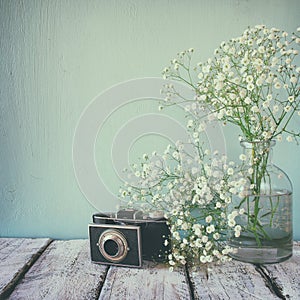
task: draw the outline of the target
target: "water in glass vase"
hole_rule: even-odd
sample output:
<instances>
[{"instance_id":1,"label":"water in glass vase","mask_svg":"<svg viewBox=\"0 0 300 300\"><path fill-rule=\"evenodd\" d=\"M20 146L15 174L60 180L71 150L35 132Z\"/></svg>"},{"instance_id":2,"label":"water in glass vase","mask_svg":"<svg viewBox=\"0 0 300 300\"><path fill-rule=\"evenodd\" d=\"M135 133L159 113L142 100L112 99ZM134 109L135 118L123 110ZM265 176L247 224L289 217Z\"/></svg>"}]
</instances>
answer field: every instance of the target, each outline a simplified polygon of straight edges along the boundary
<instances>
[{"instance_id":1,"label":"water in glass vase","mask_svg":"<svg viewBox=\"0 0 300 300\"><path fill-rule=\"evenodd\" d=\"M242 261L254 263L277 263L285 260L292 256L293 246L292 221L292 193L286 190L275 190L272 195L246 196L239 208L244 210L244 214L240 215L236 217L236 223L242 227L242 231L237 235L232 231L229 236L228 240L228 244L236 250L231 255L232 257Z\"/></svg>"}]
</instances>

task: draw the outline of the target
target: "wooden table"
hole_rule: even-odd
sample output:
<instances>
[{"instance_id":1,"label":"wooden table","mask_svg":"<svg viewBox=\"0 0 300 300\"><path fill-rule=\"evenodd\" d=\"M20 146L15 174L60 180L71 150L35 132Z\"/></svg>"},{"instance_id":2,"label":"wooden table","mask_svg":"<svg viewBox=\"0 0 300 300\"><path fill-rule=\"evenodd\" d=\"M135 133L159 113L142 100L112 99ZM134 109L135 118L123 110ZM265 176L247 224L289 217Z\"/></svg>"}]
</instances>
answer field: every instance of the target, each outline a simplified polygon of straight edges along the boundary
<instances>
[{"instance_id":1,"label":"wooden table","mask_svg":"<svg viewBox=\"0 0 300 300\"><path fill-rule=\"evenodd\" d=\"M184 268L171 273L165 265L146 262L141 269L117 267L110 267L91 263L89 255L89 244L87 240L70 240L30 239L0 238L0 299L134 299L141 299L146 300L155 299L235 299L300 299L300 243L295 241L294 253L293 257L285 262L273 265L254 265L233 261L225 265L214 267L208 278L204 271L193 272Z\"/></svg>"}]
</instances>

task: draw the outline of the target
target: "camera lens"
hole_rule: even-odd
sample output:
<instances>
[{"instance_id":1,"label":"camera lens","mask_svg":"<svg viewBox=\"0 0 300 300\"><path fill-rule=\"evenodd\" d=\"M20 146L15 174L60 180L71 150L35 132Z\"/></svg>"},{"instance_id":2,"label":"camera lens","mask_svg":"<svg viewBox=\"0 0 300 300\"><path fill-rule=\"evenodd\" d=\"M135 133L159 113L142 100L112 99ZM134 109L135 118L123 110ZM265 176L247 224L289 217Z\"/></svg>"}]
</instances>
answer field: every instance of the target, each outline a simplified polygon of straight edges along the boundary
<instances>
[{"instance_id":1,"label":"camera lens","mask_svg":"<svg viewBox=\"0 0 300 300\"><path fill-rule=\"evenodd\" d=\"M104 249L107 254L111 256L116 256L119 250L118 244L115 241L111 240L107 240L104 244Z\"/></svg>"},{"instance_id":2,"label":"camera lens","mask_svg":"<svg viewBox=\"0 0 300 300\"><path fill-rule=\"evenodd\" d=\"M125 237L120 231L113 229L108 229L101 234L99 238L98 244L100 253L101 253L104 258L111 262L117 263L122 261L127 255L128 251L129 250L127 241Z\"/></svg>"}]
</instances>

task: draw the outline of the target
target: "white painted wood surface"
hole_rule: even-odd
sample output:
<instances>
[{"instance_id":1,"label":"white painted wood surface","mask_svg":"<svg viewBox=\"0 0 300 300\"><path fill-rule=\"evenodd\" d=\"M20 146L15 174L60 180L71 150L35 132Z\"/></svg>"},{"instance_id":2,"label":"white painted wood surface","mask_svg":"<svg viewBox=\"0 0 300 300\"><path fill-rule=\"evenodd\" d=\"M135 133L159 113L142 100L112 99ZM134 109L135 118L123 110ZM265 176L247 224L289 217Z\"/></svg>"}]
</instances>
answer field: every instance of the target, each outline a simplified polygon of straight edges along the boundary
<instances>
[{"instance_id":1,"label":"white painted wood surface","mask_svg":"<svg viewBox=\"0 0 300 300\"><path fill-rule=\"evenodd\" d=\"M261 268L270 279L276 284L275 288L279 288L278 289L286 299L300 299L300 242L296 242L298 243L294 243L293 254L292 258L282 263L278 264L262 266Z\"/></svg>"},{"instance_id":2,"label":"white painted wood surface","mask_svg":"<svg viewBox=\"0 0 300 300\"><path fill-rule=\"evenodd\" d=\"M99 290L103 283L107 269L107 267L90 263L89 250L89 245L87 240L73 240L71 241L54 241L45 251L28 272L18 286L14 290L9 299L50 299L98 299Z\"/></svg>"},{"instance_id":3,"label":"white painted wood surface","mask_svg":"<svg viewBox=\"0 0 300 300\"><path fill-rule=\"evenodd\" d=\"M236 261L232 261L224 265L215 266L211 267L211 271L207 273L203 271L191 272L191 281L196 299L261 299L265 300L270 299L276 299L276 297L265 284L262 276L258 273L253 265Z\"/></svg>"},{"instance_id":4,"label":"white painted wood surface","mask_svg":"<svg viewBox=\"0 0 300 300\"><path fill-rule=\"evenodd\" d=\"M105 282L99 298L101 300L113 300L126 299L145 300L143 299L151 300L162 299L179 300L190 299L191 297L189 290L189 286L185 276L184 270L171 272L167 266L162 264L157 264L149 262L144 262L142 269L123 268L117 267L111 267L107 274L107 278Z\"/></svg>"},{"instance_id":5,"label":"white painted wood surface","mask_svg":"<svg viewBox=\"0 0 300 300\"><path fill-rule=\"evenodd\" d=\"M294 256L289 260L279 264L262 266L233 261L227 264L213 267L208 276L204 270L190 271L183 268L171 273L165 265L148 262L144 262L143 268L110 267L91 263L89 255L89 244L87 240L53 241L49 239L0 239L0 300L7 299L7 295L12 292L8 299L69 299L132 300L145 299L149 300L198 299L260 299L266 300L281 299L300 299L300 243L295 243Z\"/></svg>"},{"instance_id":6,"label":"white painted wood surface","mask_svg":"<svg viewBox=\"0 0 300 300\"><path fill-rule=\"evenodd\" d=\"M39 257L40 253L44 250L51 241L50 239L35 239L13 238L2 238L0 241L0 299L2 298L14 288L14 286L17 282L25 273L35 261Z\"/></svg>"}]
</instances>

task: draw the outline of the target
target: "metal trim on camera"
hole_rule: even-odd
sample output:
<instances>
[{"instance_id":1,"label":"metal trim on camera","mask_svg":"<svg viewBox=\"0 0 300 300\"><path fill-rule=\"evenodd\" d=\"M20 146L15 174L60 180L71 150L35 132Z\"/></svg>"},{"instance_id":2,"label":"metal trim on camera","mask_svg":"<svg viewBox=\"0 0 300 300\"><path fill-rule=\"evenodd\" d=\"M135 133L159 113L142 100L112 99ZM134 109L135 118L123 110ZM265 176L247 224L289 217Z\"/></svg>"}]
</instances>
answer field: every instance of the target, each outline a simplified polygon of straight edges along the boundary
<instances>
[{"instance_id":1,"label":"metal trim on camera","mask_svg":"<svg viewBox=\"0 0 300 300\"><path fill-rule=\"evenodd\" d=\"M127 241L125 237L120 231L112 229L108 229L101 234L99 238L98 245L100 252L103 256L105 258L109 261L116 263L123 261L127 254L130 249L129 249Z\"/></svg>"}]
</instances>

